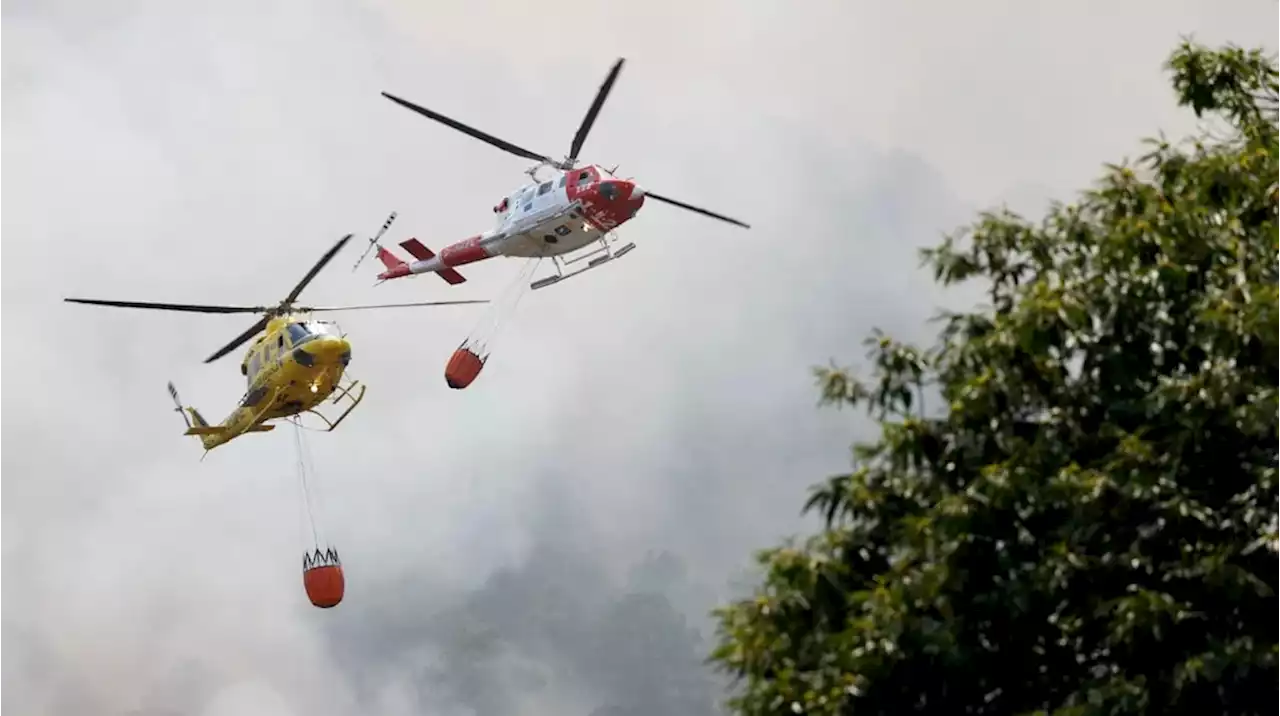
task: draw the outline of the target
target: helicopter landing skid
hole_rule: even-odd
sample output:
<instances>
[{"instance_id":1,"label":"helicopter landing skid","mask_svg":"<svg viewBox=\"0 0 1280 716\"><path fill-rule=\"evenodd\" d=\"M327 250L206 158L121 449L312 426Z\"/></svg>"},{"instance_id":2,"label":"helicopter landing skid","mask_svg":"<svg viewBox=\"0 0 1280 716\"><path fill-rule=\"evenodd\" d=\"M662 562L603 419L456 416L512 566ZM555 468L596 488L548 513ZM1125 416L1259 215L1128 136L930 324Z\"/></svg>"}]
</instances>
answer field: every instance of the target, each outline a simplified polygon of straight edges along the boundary
<instances>
[{"instance_id":1,"label":"helicopter landing skid","mask_svg":"<svg viewBox=\"0 0 1280 716\"><path fill-rule=\"evenodd\" d=\"M331 420L314 407L306 412L317 416L327 424L326 432L332 432L347 417L362 400L367 387L354 379L344 376L345 381L339 385L331 402L336 405L345 399L350 402L346 408L335 420Z\"/></svg>"},{"instance_id":2,"label":"helicopter landing skid","mask_svg":"<svg viewBox=\"0 0 1280 716\"><path fill-rule=\"evenodd\" d=\"M635 242L630 242L615 251L607 235L599 240L601 247L572 259L565 260L558 256L551 257L556 270L556 274L533 282L530 286L531 290L537 290L552 285L610 262L627 254L636 247ZM587 266L565 273L569 265L589 259Z\"/></svg>"}]
</instances>

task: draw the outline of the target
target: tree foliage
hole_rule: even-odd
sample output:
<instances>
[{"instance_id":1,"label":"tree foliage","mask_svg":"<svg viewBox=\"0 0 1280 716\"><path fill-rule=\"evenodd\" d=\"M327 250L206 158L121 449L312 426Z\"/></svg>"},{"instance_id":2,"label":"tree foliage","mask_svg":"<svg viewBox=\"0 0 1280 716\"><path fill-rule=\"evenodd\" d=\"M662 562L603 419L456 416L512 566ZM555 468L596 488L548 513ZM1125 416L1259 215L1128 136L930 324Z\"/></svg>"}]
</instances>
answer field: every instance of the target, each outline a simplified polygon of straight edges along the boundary
<instances>
[{"instance_id":1,"label":"tree foliage","mask_svg":"<svg viewBox=\"0 0 1280 716\"><path fill-rule=\"evenodd\" d=\"M1277 681L1277 363L1277 71L1273 60L1256 51L1182 44L1167 63L1180 104L1230 130L1206 133L1177 147L1159 139L1135 165L1108 166L1102 180L1071 205L1054 205L1038 225L1006 212L985 214L968 230L923 253L941 283L983 280L989 302L976 310L944 314L937 345L921 350L878 334L869 339L872 376L861 382L842 369L818 371L825 401L863 406L881 423L879 438L855 447L855 470L816 487L806 507L825 516L827 529L808 540L760 553L767 576L754 595L718 610L719 643L712 660L739 680L730 705L738 714L949 714L1274 713ZM924 412L923 396L940 396L941 409Z\"/></svg>"}]
</instances>

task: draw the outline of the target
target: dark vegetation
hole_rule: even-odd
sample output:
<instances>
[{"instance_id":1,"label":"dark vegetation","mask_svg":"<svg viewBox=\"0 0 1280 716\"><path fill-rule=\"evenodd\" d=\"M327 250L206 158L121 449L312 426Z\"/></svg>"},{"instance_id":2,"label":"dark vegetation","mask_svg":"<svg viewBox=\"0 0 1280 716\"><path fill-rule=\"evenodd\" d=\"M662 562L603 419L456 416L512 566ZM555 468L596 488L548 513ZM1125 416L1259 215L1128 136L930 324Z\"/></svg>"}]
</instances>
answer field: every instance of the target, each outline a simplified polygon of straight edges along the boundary
<instances>
[{"instance_id":1,"label":"dark vegetation","mask_svg":"<svg viewBox=\"0 0 1280 716\"><path fill-rule=\"evenodd\" d=\"M854 470L817 486L806 506L827 520L817 536L760 553L765 575L755 594L719 610L719 643L712 658L737 681L730 707L739 714L1223 714L1275 713L1277 696L1277 353L1277 74L1275 60L1256 51L1182 44L1167 62L1178 101L1204 120L1201 135L1177 145L1157 139L1134 165L1108 166L1098 185L1034 223L1007 212L986 214L967 230L923 254L941 284L980 281L987 294L983 306L942 316L936 345L921 349L878 334L869 339L871 369L865 381L835 367L818 373L825 402L864 407L880 424L878 439L856 446Z\"/></svg>"}]
</instances>

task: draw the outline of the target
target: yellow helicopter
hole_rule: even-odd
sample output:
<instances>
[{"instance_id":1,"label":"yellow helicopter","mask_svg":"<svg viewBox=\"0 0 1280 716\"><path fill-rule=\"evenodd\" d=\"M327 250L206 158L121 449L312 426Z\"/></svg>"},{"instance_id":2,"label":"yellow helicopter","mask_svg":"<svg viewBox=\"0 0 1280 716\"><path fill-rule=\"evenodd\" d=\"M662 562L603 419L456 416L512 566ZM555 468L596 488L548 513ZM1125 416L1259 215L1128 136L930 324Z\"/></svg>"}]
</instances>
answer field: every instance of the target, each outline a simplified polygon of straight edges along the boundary
<instances>
[{"instance_id":1,"label":"yellow helicopter","mask_svg":"<svg viewBox=\"0 0 1280 716\"><path fill-rule=\"evenodd\" d=\"M209 364L254 338L240 366L248 384L248 389L235 410L218 425L210 425L195 408L183 405L172 382L168 390L187 426L186 435L199 436L206 452L246 433L271 431L276 427L268 421L311 413L321 418L332 432L363 399L366 386L344 374L351 359L351 344L334 322L311 319L308 314L335 311L488 303L485 299L330 307L302 307L293 305L301 292L352 237L350 233L329 250L278 305L271 307L218 306L65 298L67 302L106 306L204 313L259 313L264 315L254 325L204 361ZM347 408L332 421L316 409L332 395L334 405L346 399Z\"/></svg>"}]
</instances>

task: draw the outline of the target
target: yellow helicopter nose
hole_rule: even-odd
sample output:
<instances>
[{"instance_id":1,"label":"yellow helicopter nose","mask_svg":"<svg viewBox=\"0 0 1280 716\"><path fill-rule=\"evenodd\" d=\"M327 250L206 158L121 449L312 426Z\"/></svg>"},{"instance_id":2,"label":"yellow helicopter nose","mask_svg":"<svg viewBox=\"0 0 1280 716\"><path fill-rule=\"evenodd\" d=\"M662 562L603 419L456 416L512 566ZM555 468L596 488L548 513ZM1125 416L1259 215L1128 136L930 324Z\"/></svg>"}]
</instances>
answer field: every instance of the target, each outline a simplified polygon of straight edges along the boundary
<instances>
[{"instance_id":1,"label":"yellow helicopter nose","mask_svg":"<svg viewBox=\"0 0 1280 716\"><path fill-rule=\"evenodd\" d=\"M346 339L334 336L319 336L296 348L293 353L294 360L304 366L341 364L345 367L350 361L351 355L351 345Z\"/></svg>"}]
</instances>

